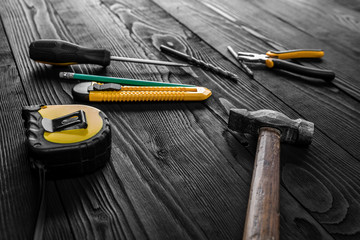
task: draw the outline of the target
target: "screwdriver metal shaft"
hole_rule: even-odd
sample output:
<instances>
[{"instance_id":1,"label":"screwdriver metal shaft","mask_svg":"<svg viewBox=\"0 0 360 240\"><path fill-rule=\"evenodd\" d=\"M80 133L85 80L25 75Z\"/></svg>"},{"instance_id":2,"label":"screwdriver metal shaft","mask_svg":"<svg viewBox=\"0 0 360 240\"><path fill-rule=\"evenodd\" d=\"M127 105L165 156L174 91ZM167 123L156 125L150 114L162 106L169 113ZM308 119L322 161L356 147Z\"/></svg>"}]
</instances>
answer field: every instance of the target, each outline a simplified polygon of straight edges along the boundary
<instances>
[{"instance_id":1,"label":"screwdriver metal shaft","mask_svg":"<svg viewBox=\"0 0 360 240\"><path fill-rule=\"evenodd\" d=\"M115 56L111 56L110 59L112 60L128 62L142 63L147 64L160 65L169 66L184 67L188 67L192 65L187 64L172 62L166 61L162 61L146 59L132 58Z\"/></svg>"}]
</instances>

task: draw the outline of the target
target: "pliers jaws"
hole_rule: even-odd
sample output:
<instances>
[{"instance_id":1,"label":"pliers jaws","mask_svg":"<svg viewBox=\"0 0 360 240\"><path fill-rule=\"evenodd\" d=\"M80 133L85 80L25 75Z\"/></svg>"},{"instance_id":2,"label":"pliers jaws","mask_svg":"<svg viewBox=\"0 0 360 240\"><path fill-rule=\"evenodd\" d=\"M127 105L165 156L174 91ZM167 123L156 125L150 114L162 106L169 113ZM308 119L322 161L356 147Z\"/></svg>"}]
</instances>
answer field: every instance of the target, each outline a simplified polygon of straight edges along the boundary
<instances>
[{"instance_id":1,"label":"pliers jaws","mask_svg":"<svg viewBox=\"0 0 360 240\"><path fill-rule=\"evenodd\" d=\"M259 54L247 52L238 52L238 58L239 60L243 60L249 62L262 62L266 60L269 56L268 56L264 54Z\"/></svg>"}]
</instances>

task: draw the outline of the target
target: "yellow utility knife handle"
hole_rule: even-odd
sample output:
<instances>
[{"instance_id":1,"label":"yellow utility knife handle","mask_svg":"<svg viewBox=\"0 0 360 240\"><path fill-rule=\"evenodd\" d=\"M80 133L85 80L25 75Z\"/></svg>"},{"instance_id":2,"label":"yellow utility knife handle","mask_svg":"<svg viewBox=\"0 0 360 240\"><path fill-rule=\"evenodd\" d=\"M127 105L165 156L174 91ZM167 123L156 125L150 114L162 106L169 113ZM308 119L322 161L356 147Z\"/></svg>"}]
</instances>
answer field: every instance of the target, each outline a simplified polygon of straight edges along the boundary
<instances>
[{"instance_id":1,"label":"yellow utility knife handle","mask_svg":"<svg viewBox=\"0 0 360 240\"><path fill-rule=\"evenodd\" d=\"M277 51L275 51L271 50L266 53L266 55L272 58L285 59L304 58L320 58L324 56L324 51L317 49L294 49L296 50Z\"/></svg>"},{"instance_id":2,"label":"yellow utility knife handle","mask_svg":"<svg viewBox=\"0 0 360 240\"><path fill-rule=\"evenodd\" d=\"M168 87L161 90L162 87L137 87L123 86L120 91L89 91L89 101L98 102L115 102L138 101L201 101L206 99L211 96L211 92L209 89L201 87L189 88L184 88L181 92L175 89L183 89L180 87Z\"/></svg>"}]
</instances>

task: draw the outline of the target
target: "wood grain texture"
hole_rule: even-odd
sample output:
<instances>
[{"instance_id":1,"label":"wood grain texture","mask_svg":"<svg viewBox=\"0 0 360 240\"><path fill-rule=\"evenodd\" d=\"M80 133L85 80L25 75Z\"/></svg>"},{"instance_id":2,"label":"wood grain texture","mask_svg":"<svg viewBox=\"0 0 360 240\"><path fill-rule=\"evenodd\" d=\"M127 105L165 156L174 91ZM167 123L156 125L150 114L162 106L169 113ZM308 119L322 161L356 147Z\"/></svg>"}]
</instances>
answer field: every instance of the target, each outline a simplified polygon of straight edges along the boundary
<instances>
[{"instance_id":1,"label":"wood grain texture","mask_svg":"<svg viewBox=\"0 0 360 240\"><path fill-rule=\"evenodd\" d=\"M74 239L74 235L68 220L67 214L64 209L59 193L59 191L54 181L47 181L46 184L45 194L46 200L45 199L46 207L46 211L45 224L43 236L44 239L70 239L68 240Z\"/></svg>"},{"instance_id":2,"label":"wood grain texture","mask_svg":"<svg viewBox=\"0 0 360 240\"><path fill-rule=\"evenodd\" d=\"M37 212L37 203L38 189L36 189L37 181L31 174L28 160L26 156L26 149L24 145L24 137L15 137L22 136L22 132L21 107L27 103L26 99L11 52L2 24L0 26L0 54L1 58L0 63L0 100L1 104L0 115L1 126L0 131L1 140L0 141L0 190L1 194L0 209L1 214L0 229L2 238L7 239L23 239L32 234ZM23 231L18 231L20 227Z\"/></svg>"},{"instance_id":3,"label":"wood grain texture","mask_svg":"<svg viewBox=\"0 0 360 240\"><path fill-rule=\"evenodd\" d=\"M180 21L188 26L192 30L200 33L199 35L206 41L210 43L213 47L222 52L225 48L220 48L221 44L225 46L227 40L232 37L228 34L224 36L218 33L217 38L209 37L216 32L211 29L221 24L215 21L221 17L216 18L216 14L198 5L194 8L193 4L189 9L190 4L178 3L165 3L157 1L162 7L168 11ZM334 170L339 172L336 172L342 176L340 178L345 177L347 184L352 182L356 188L358 180L358 169L359 163L358 158L354 158L351 164L355 169L351 167L347 170L339 170L339 165L348 164L349 156L342 155L338 150L334 150L329 145L335 146L321 136L319 136L319 130L316 130L315 138L315 142L319 141L320 148L324 148L324 150L317 149L313 144L311 148L315 147L317 154L315 154L315 159L310 161L304 161L308 164L313 165L315 162L315 165L311 172L324 181L327 179L333 183L338 182L333 178ZM291 91L285 89L278 83L270 90L283 98L283 95L290 96L302 96L301 98L290 101L292 107L298 111L302 109L306 112L312 115L312 118L306 118L310 120L316 116L318 116L315 122L320 131L323 129L328 129L328 131L323 131L328 135L334 133L339 127L339 122L336 120L333 121L333 127L329 127L329 120L335 115L329 116L340 109L343 110L349 106L345 96L340 97L337 101L340 105L335 107L335 109L326 113L327 117L319 115L320 107L315 107L313 112L312 110L314 103L312 98L308 103L304 95L313 90L310 87L300 93L294 93L294 89L290 87ZM347 197L353 204L354 209L350 211L346 210L347 201L343 201L337 196L336 197L338 201L334 205L326 214L330 218L335 212L339 213L339 207L346 211L342 213L351 219L350 221L355 221L352 215L357 212L357 208L358 202L354 199L358 198L357 194L358 190L353 191L349 196L348 191L344 189L344 185L341 184L342 186L338 188L343 190L341 194L347 195ZM327 228L330 232L335 231L335 228L340 228L344 230L340 235L343 237L356 238L358 231L356 225L343 222L343 223L338 222L332 225L328 225ZM296 150L290 147L292 151L285 149L284 154L287 161L294 162L302 167L304 159L299 158L295 160L297 154L304 149ZM323 161L317 162L316 159L325 152L329 153L330 158L324 158ZM352 135L352 132L357 130L358 117L354 117L354 127L348 128L352 130L348 133ZM354 101L355 104L351 111L353 116L357 116L359 112L356 110L358 105L357 101ZM328 94L318 93L320 88L316 88L317 93L312 96L328 96ZM342 117L344 122L344 126L348 124L347 119L348 115L344 114ZM352 146L356 152L357 150L356 144L352 144L352 140L347 146L353 145ZM340 130L338 138L343 139L343 135L344 131ZM267 76L266 82L270 82L275 78ZM348 177L346 176L349 171L353 173L353 177ZM237 37L238 41L243 38L243 35ZM322 106L328 108L329 106L333 107L333 104ZM337 190L338 189L334 189L334 195L337 195ZM204 18L208 15L214 16L211 18ZM222 21L225 26L228 21ZM200 29L206 29L203 34ZM314 213L315 217L318 218L318 214ZM257 40L252 43L257 45ZM232 32L232 35L236 35L236 32ZM333 94L330 94L331 98L334 98ZM221 30L226 31L226 27ZM337 159L333 163L334 157ZM208 23L210 19L212 23ZM324 125L320 123L324 121ZM348 230L348 234L344 233ZM339 128L343 130L343 127ZM335 137L333 141L336 141ZM315 191L313 194L317 194ZM290 182L289 186L291 186Z\"/></svg>"},{"instance_id":4,"label":"wood grain texture","mask_svg":"<svg viewBox=\"0 0 360 240\"><path fill-rule=\"evenodd\" d=\"M212 89L214 95L204 103L156 103L92 104L108 114L113 126L113 148L111 162L102 171L83 178L57 181L55 185L59 202L53 201L54 214L48 216L52 222L46 229L46 236L53 239L73 238L83 239L238 239L242 234L256 142L250 141L249 148L241 147L237 134L229 131L226 126L227 114L223 108L224 104L251 109L268 108L284 112L291 117L305 116L309 121L319 121L313 145L306 149L284 146L281 156L284 161L280 192L281 230L283 239L349 239L358 237L359 230L355 220L359 217L358 175L359 171L358 150L353 144L358 140L356 134L343 136L345 143L339 141L340 130L328 134L327 128L336 129L348 119L347 127L356 133L357 101L331 86L314 85L310 88L294 78L291 82L282 75L281 80L290 82L283 86L279 82L276 74L260 68L259 79L252 81L225 57L218 43L227 44L222 33L227 31L226 39L236 42L237 50L241 50L239 41L244 41L253 50L268 50L268 43L276 45L276 41L248 27L225 24L218 12L211 11L195 1L188 11L196 14L184 16L193 23L180 19L168 5L181 3L158 3L162 8L150 1L63 1L20 0L5 2L1 13L21 79L30 103L42 103L51 104L72 103L71 90L74 83L68 80L58 80L58 71L72 71L112 76L201 85ZM237 73L240 77L240 83L236 85L220 77L196 68L184 69L126 63L114 63L106 69L94 66L82 65L65 68L56 68L34 63L27 56L27 46L33 40L40 38L60 38L91 47L102 47L110 50L113 55L167 60L167 56L158 51L160 44L166 44ZM301 188L298 179L304 176L319 186L319 196L313 198L324 202L325 206L314 203L305 196L310 193L317 194L316 189ZM194 22L212 24L211 27L192 29ZM63 226L62 220L66 217L68 224L61 233L50 228ZM297 178L287 166L301 169ZM209 38L207 34L216 31L215 37ZM314 64L326 68L329 63ZM328 111L334 111L335 117L329 117ZM55 214L62 207L66 213ZM9 229L4 229L9 236L14 233ZM326 106L325 102L330 102L335 106ZM180 4L179 13L184 12ZM291 94L283 90L291 89Z\"/></svg>"},{"instance_id":5,"label":"wood grain texture","mask_svg":"<svg viewBox=\"0 0 360 240\"><path fill-rule=\"evenodd\" d=\"M259 129L259 137L257 145L257 149L255 158L253 175L251 184L243 238L244 240L259 239L271 239L278 240L280 235L279 231L280 225L279 191L280 185L280 139L281 133L279 130L272 128L264 127Z\"/></svg>"},{"instance_id":6,"label":"wood grain texture","mask_svg":"<svg viewBox=\"0 0 360 240\"><path fill-rule=\"evenodd\" d=\"M176 238L204 238L202 232L194 221L189 219L186 206L180 203L185 200L180 200L175 191L173 194L177 198L176 202L172 201L173 196L165 191L161 187L155 196L152 192L155 190L150 189L144 181L142 177L143 174L149 175L149 183L154 182L155 189L157 189L159 174L156 168L151 168L149 174L147 169L142 170L143 162L138 162L141 171L134 171L130 164L130 174L124 175L128 177L122 180L126 183L131 183L126 189L130 194L131 199L124 202L122 206L130 219L121 220L121 216L117 216L120 211L115 205L122 199L117 198L112 202L100 201L87 186L75 185L73 181L65 182L59 181L59 189L67 193L62 197L62 201L66 207L69 218L75 238L82 238L85 236L88 238L100 238L105 236L120 237L122 236L118 229L124 228L127 236L137 236L134 238L152 238L156 239L163 238L168 238L173 235ZM221 193L219 196L212 199L203 198L206 200L199 199L199 209L202 204L205 212L209 213L208 219L203 219L202 222L207 225L207 231L219 231L214 233L220 236L228 234L226 230L220 228L227 225L221 221L234 221L234 217L228 217L229 214L233 215L233 211L228 210L221 213L223 220L211 211L207 205L212 205L206 202L210 200L221 202L219 198L223 198ZM162 122L165 116L165 120L169 120L165 112L170 111L174 111L172 106L161 109L161 104L153 109L155 116L160 114L160 119L157 122L149 121L155 126ZM136 135L139 132L130 134L129 139L134 138L138 140L134 143L122 142L119 140L113 148L135 145L137 150L141 151L144 147ZM138 151L134 152L128 149L129 153L125 157L129 154L133 163L136 159L143 161L147 159L152 160L155 158L148 152L137 157ZM109 186L113 186L114 183L108 185L95 178L93 185L98 184L100 189L107 194L111 193ZM208 182L214 182L210 186L216 186L216 179L210 178L211 172L200 173L198 177L203 178L205 177L206 181L199 181L199 183ZM238 201L241 195L235 196L228 204L224 204L226 208L232 205L241 206L241 202ZM53 89L44 89L39 83L39 88L43 89L43 94L50 96L56 96L56 93L51 92ZM128 106L127 110L132 120L138 116L131 116L133 114L134 105L128 104L123 105ZM238 192L231 189L236 189L246 184L232 184L227 188L229 192ZM83 200L85 193L79 193L79 189L84 189L84 191L89 191L88 201ZM207 149L208 145L202 146L201 143L198 152L212 152ZM235 180L240 177L233 173L228 175L232 179L235 175L235 179L230 181L238 183L242 181ZM93 21L104 24L98 28L104 28L105 25L109 25L108 21L102 22L98 18ZM217 221L220 226L214 230L212 225L209 221ZM111 118L114 122L118 122L121 115L115 114ZM196 134L186 141L188 150L193 138L197 138ZM121 164L122 157L115 154L114 159ZM111 176L116 179L118 178L113 169L107 176ZM88 19L95 15L96 9L90 10ZM123 129L128 123L124 121L124 125L114 126L118 129ZM113 111L120 113L121 108L114 108L113 110L109 109L110 113ZM171 184L165 182L165 187L171 189ZM179 220L179 227L174 231L174 227ZM149 66L148 73L156 68ZM211 188L203 193L205 195L212 191ZM181 108L178 109L181 118L183 118ZM155 180L151 179L153 174L158 175ZM39 101L44 97L38 97L33 101ZM89 27L95 22L88 21ZM73 6L72 9L79 9L79 6ZM124 168L118 173L123 175ZM138 183L138 187L134 189L136 181ZM196 197L196 190L191 197ZM241 219L241 215L236 215L236 218ZM159 199L158 194L165 195ZM221 179L222 174L218 174L218 178ZM188 184L191 186L192 180L190 179ZM200 211L195 207L192 208L196 211ZM223 180L226 187L227 180ZM150 113L151 119L155 117ZM122 131L117 134L122 136ZM132 132L131 127L127 131ZM219 156L217 152L213 156ZM74 198L80 200L74 202ZM126 225L128 225L130 229L126 229ZM184 156L182 153L178 158ZM99 206L98 202L104 204ZM76 26L69 24L69 27ZM119 225L122 222L125 226ZM103 216L98 219L98 215ZM183 226L187 226L185 231ZM50 74L49 80L52 79ZM229 233L233 234L234 230ZM64 14L68 13L64 10ZM173 131L171 127L169 131ZM181 142L179 139L175 141ZM151 162L147 163L151 166ZM231 171L229 167L227 171ZM244 207L246 202L243 202ZM203 215L198 214L199 217ZM178 126L182 129L181 125ZM146 120L146 118L141 119ZM163 136L161 138L167 137Z\"/></svg>"},{"instance_id":7,"label":"wood grain texture","mask_svg":"<svg viewBox=\"0 0 360 240\"><path fill-rule=\"evenodd\" d=\"M29 106L26 92L23 88L18 72L17 67L13 59L11 50L8 43L2 24L0 26L0 54L1 58L0 65L0 97L1 107L0 116L1 126L0 133L1 139L0 143L1 159L0 169L1 173L0 189L1 193L0 210L1 214L0 229L2 239L31 239L34 230L39 204L39 181L35 172L31 171L26 149L23 122L21 115L22 106ZM45 236L53 236L55 232L65 239L70 239L68 228L68 222L64 215L64 211L58 200L53 198L56 193L56 188L51 185L47 187L49 202L47 207L48 215L56 215L56 218L47 219L47 223Z\"/></svg>"},{"instance_id":8,"label":"wood grain texture","mask_svg":"<svg viewBox=\"0 0 360 240\"><path fill-rule=\"evenodd\" d=\"M230 60L235 62L233 58L227 51L227 45L233 46L236 51L263 53L271 49L279 50L305 48L320 48L324 49L326 56L321 62L307 61L315 67L332 69L337 73L349 74L354 78L348 82L357 88L357 77L360 73L357 67L353 67L348 71L349 66L356 66L358 62L346 56L357 56L352 52L346 50L346 54L338 51L330 46L327 49L327 43L320 41L315 37L305 33L278 19L279 14L273 14L262 9L262 5L256 2L244 4L236 1L225 1L221 6L214 1L191 3L187 0L172 2L156 0L156 2L175 17ZM263 66L254 66L256 81L277 96L279 100L283 101L291 108L296 109L297 113L310 121L315 122L322 132L335 141L341 137L345 141L337 143L356 158L360 158L360 149L351 143L360 141L357 134L352 133L357 130L357 126L359 122L359 103L334 87L323 82L294 76L278 71L272 71ZM333 131L340 126L345 131ZM278 11L284 11L285 6ZM296 10L289 5L290 10ZM273 3L273 8L278 5ZM288 19L292 19L289 15Z\"/></svg>"}]
</instances>

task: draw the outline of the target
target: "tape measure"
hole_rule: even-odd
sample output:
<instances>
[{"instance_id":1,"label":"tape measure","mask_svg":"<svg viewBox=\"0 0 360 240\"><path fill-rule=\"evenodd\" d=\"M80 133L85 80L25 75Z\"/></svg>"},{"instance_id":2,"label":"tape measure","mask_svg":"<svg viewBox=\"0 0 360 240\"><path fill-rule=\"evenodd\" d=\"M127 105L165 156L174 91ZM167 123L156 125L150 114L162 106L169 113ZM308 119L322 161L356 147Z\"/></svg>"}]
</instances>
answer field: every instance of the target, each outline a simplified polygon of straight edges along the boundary
<instances>
[{"instance_id":1,"label":"tape measure","mask_svg":"<svg viewBox=\"0 0 360 240\"><path fill-rule=\"evenodd\" d=\"M46 169L46 175L53 178L74 177L90 173L102 167L110 158L111 146L111 133L109 121L105 114L96 108L84 105L37 105L33 106L25 106L22 110L22 116L25 122L27 141L31 163L34 168L42 167Z\"/></svg>"}]
</instances>

